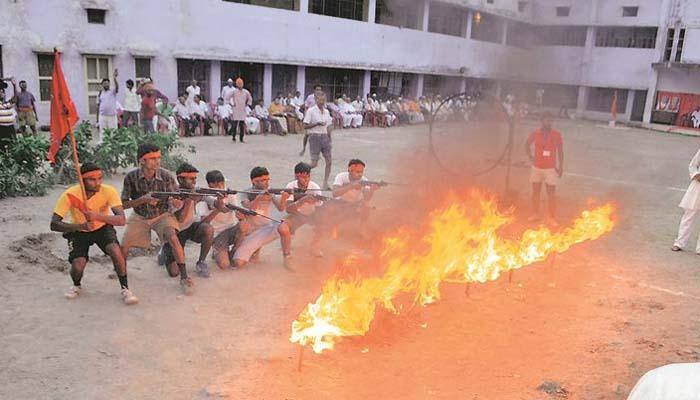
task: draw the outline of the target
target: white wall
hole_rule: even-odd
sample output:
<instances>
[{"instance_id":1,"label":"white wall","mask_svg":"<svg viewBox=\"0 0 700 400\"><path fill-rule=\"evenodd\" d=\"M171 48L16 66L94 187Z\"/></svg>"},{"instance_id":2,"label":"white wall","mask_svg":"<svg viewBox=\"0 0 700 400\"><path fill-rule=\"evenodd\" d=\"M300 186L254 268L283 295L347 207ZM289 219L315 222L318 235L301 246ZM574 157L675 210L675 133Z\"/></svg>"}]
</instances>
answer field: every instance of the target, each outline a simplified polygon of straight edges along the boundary
<instances>
[{"instance_id":1,"label":"white wall","mask_svg":"<svg viewBox=\"0 0 700 400\"><path fill-rule=\"evenodd\" d=\"M700 72L687 69L665 69L660 71L657 85L657 89L663 91L668 91L684 93L691 93L700 94Z\"/></svg>"}]
</instances>

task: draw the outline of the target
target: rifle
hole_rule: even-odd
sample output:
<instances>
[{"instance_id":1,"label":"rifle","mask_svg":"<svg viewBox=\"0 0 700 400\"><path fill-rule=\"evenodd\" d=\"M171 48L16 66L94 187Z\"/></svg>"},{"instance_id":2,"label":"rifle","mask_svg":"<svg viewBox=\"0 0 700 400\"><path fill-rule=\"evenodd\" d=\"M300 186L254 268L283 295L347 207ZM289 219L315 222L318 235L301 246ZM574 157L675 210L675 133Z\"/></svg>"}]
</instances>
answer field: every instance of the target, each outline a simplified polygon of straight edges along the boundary
<instances>
[{"instance_id":1,"label":"rifle","mask_svg":"<svg viewBox=\"0 0 700 400\"><path fill-rule=\"evenodd\" d=\"M248 216L259 216L274 222L281 223L282 223L282 221L272 218L254 211L247 208L236 206L237 205L226 204L225 207L233 211L236 211Z\"/></svg>"},{"instance_id":2,"label":"rifle","mask_svg":"<svg viewBox=\"0 0 700 400\"><path fill-rule=\"evenodd\" d=\"M157 191L149 193L152 197L161 200L166 200L170 198L174 198L183 200L188 198L193 199L201 199L204 195L194 192L187 191L179 190L181 191L169 192L161 192Z\"/></svg>"},{"instance_id":3,"label":"rifle","mask_svg":"<svg viewBox=\"0 0 700 400\"><path fill-rule=\"evenodd\" d=\"M203 188L195 188L195 192L200 194L207 195L219 196L236 195L239 193L250 193L246 191L241 191L230 189Z\"/></svg>"}]
</instances>

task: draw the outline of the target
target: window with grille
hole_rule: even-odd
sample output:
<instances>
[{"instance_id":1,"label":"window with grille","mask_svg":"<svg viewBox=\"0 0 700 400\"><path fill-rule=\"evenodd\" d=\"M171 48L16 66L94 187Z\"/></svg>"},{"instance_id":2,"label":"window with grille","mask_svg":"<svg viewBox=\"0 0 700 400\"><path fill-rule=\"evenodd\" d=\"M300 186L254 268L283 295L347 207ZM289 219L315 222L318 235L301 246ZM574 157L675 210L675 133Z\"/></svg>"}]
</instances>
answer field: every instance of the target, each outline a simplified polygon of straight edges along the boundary
<instances>
[{"instance_id":1,"label":"window with grille","mask_svg":"<svg viewBox=\"0 0 700 400\"><path fill-rule=\"evenodd\" d=\"M148 78L151 77L151 59L146 57L134 57L135 69L135 78L138 79Z\"/></svg>"},{"instance_id":2,"label":"window with grille","mask_svg":"<svg viewBox=\"0 0 700 400\"><path fill-rule=\"evenodd\" d=\"M201 95L208 103L211 99L209 93L210 60L186 59L177 59L177 85L178 95L185 93L186 89L192 82L192 80L197 80Z\"/></svg>"},{"instance_id":3,"label":"window with grille","mask_svg":"<svg viewBox=\"0 0 700 400\"><path fill-rule=\"evenodd\" d=\"M313 93L313 85L320 84L326 94L329 101L336 99L344 94L352 98L361 95L360 90L360 83L364 76L364 72L359 70L331 68L315 67L306 67L306 82L305 93Z\"/></svg>"},{"instance_id":4,"label":"window with grille","mask_svg":"<svg viewBox=\"0 0 700 400\"><path fill-rule=\"evenodd\" d=\"M559 46L584 47L586 42L586 34L587 28L582 26L560 26L541 26L533 28L536 32L536 40L539 45L546 46Z\"/></svg>"},{"instance_id":5,"label":"window with grille","mask_svg":"<svg viewBox=\"0 0 700 400\"><path fill-rule=\"evenodd\" d=\"M681 62L684 44L684 40L686 31L686 29L682 28L684 29L680 29L675 58L675 62Z\"/></svg>"},{"instance_id":6,"label":"window with grille","mask_svg":"<svg viewBox=\"0 0 700 400\"><path fill-rule=\"evenodd\" d=\"M638 13L638 8L640 8L635 6L633 7L622 7L622 16L625 17L637 17Z\"/></svg>"},{"instance_id":7,"label":"window with grille","mask_svg":"<svg viewBox=\"0 0 700 400\"><path fill-rule=\"evenodd\" d=\"M556 16L559 17L568 17L570 14L570 7L566 6L568 7L559 6L561 7L556 7Z\"/></svg>"},{"instance_id":8,"label":"window with grille","mask_svg":"<svg viewBox=\"0 0 700 400\"><path fill-rule=\"evenodd\" d=\"M647 27L601 27L597 29L595 47L611 47L634 48L645 48L650 49L655 47L657 28Z\"/></svg>"},{"instance_id":9,"label":"window with grille","mask_svg":"<svg viewBox=\"0 0 700 400\"><path fill-rule=\"evenodd\" d=\"M105 24L105 22L106 10L100 9L86 9L87 19L88 23L97 24Z\"/></svg>"},{"instance_id":10,"label":"window with grille","mask_svg":"<svg viewBox=\"0 0 700 400\"><path fill-rule=\"evenodd\" d=\"M376 23L404 28L415 29L421 29L422 22L419 16L421 16L423 4L414 0L377 0L376 7Z\"/></svg>"},{"instance_id":11,"label":"window with grille","mask_svg":"<svg viewBox=\"0 0 700 400\"><path fill-rule=\"evenodd\" d=\"M491 14L476 12L474 15L471 34L471 39L496 43L500 43L502 41L503 31L503 21L502 19Z\"/></svg>"},{"instance_id":12,"label":"window with grille","mask_svg":"<svg viewBox=\"0 0 700 400\"><path fill-rule=\"evenodd\" d=\"M98 111L97 106L97 102L99 94L102 89L102 85L101 83L103 79L111 79L111 58L104 56L85 56L85 75L88 88L87 92L88 100L89 114L96 115ZM111 82L112 87L115 82Z\"/></svg>"},{"instance_id":13,"label":"window with grille","mask_svg":"<svg viewBox=\"0 0 700 400\"><path fill-rule=\"evenodd\" d=\"M467 17L467 10L461 8L435 2L432 2L430 7L429 16L429 21L428 32L444 34L454 36L462 36L464 31Z\"/></svg>"},{"instance_id":14,"label":"window with grille","mask_svg":"<svg viewBox=\"0 0 700 400\"><path fill-rule=\"evenodd\" d=\"M282 9L291 10L298 10L295 4L295 0L222 0L228 2L244 4Z\"/></svg>"},{"instance_id":15,"label":"window with grille","mask_svg":"<svg viewBox=\"0 0 700 400\"><path fill-rule=\"evenodd\" d=\"M533 26L528 24L516 21L510 21L507 32L506 43L509 46L513 46L523 48L530 48L536 41L537 32Z\"/></svg>"},{"instance_id":16,"label":"window with grille","mask_svg":"<svg viewBox=\"0 0 700 400\"><path fill-rule=\"evenodd\" d=\"M671 59L675 34L675 30L672 28L667 30L667 37L664 55L664 61L670 61Z\"/></svg>"},{"instance_id":17,"label":"window with grille","mask_svg":"<svg viewBox=\"0 0 700 400\"><path fill-rule=\"evenodd\" d=\"M310 0L310 12L316 14L361 21L364 20L364 0Z\"/></svg>"},{"instance_id":18,"label":"window with grille","mask_svg":"<svg viewBox=\"0 0 700 400\"><path fill-rule=\"evenodd\" d=\"M39 81L39 95L40 101L51 101L51 94L52 78L54 62L54 56L50 54L37 54L38 71Z\"/></svg>"},{"instance_id":19,"label":"window with grille","mask_svg":"<svg viewBox=\"0 0 700 400\"><path fill-rule=\"evenodd\" d=\"M526 10L528 3L527 1L519 1L518 4L518 10L519 12L523 12Z\"/></svg>"},{"instance_id":20,"label":"window with grille","mask_svg":"<svg viewBox=\"0 0 700 400\"><path fill-rule=\"evenodd\" d=\"M277 97L278 95L286 96L290 93L294 95L297 90L296 85L297 67L292 65L287 65L275 64L272 68L272 93L273 97Z\"/></svg>"}]
</instances>

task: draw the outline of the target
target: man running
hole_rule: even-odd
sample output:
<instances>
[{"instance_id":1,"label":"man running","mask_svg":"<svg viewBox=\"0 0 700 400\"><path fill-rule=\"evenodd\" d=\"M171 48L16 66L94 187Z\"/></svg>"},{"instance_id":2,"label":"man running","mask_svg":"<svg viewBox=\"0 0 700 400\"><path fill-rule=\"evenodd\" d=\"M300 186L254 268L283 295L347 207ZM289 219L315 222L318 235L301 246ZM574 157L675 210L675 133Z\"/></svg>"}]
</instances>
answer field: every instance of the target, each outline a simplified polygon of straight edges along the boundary
<instances>
[{"instance_id":1,"label":"man running","mask_svg":"<svg viewBox=\"0 0 700 400\"><path fill-rule=\"evenodd\" d=\"M188 240L200 244L200 251L199 258L196 264L195 269L198 275L204 278L208 278L210 274L206 258L211 248L214 236L214 231L208 219L200 220L195 208L200 199L194 197L188 197L183 199L183 205L181 209L175 212L179 225L178 240L184 250L186 244ZM193 166L188 163L184 163L178 167L176 174L180 190L191 191L195 190L197 177L199 171ZM174 256L172 248L169 243L165 243L162 247L159 256L159 263L166 266L171 277L177 277L180 273L179 268Z\"/></svg>"},{"instance_id":2,"label":"man running","mask_svg":"<svg viewBox=\"0 0 700 400\"><path fill-rule=\"evenodd\" d=\"M552 116L548 113L543 113L541 120L541 127L530 134L525 144L526 153L532 164L530 179L532 186L532 204L533 214L529 220L536 221L540 219L540 194L543 182L546 186L548 205L548 215L546 222L555 227L558 226L555 216L556 206L555 189L563 173L564 154L562 137L560 133L552 128Z\"/></svg>"},{"instance_id":3,"label":"man running","mask_svg":"<svg viewBox=\"0 0 700 400\"><path fill-rule=\"evenodd\" d=\"M166 201L162 201L149 195L155 191L166 191L171 192L177 190L177 184L171 173L160 167L161 156L159 147L151 144L143 144L138 147L137 154L140 166L125 176L121 197L125 210L133 207L134 211L127 220L122 243L123 252L126 258L131 247L146 248L151 247L151 231L156 232L162 244L170 243L179 272L181 288L186 295L191 295L193 291L193 283L187 274L184 251L177 235L179 230L179 222L168 209L178 210L182 208L185 202L171 197Z\"/></svg>"},{"instance_id":4,"label":"man running","mask_svg":"<svg viewBox=\"0 0 700 400\"><path fill-rule=\"evenodd\" d=\"M84 200L80 185L74 185L63 192L59 198L55 207L51 221L50 230L63 233L63 237L67 239L69 248L68 260L71 265L70 274L73 284L71 288L64 296L69 299L76 299L82 292L81 280L89 258L89 249L94 243L111 259L120 284L122 300L127 305L135 304L139 301L128 288L126 261L121 251L114 226L122 226L126 223L122 202L116 189L110 185L102 184L102 171L98 166L92 163L84 163L79 170L84 184L87 201ZM64 221L64 217L69 217L69 222Z\"/></svg>"},{"instance_id":5,"label":"man running","mask_svg":"<svg viewBox=\"0 0 700 400\"><path fill-rule=\"evenodd\" d=\"M324 189L328 188L328 182L331 170L332 162L332 141L331 136L333 121L329 111L326 108L326 97L324 93L318 93L316 96L316 105L307 110L304 119L304 126L309 136L310 154L311 161L310 165L312 169L318 166L320 155L323 154L325 166L323 186Z\"/></svg>"},{"instance_id":6,"label":"man running","mask_svg":"<svg viewBox=\"0 0 700 400\"><path fill-rule=\"evenodd\" d=\"M260 214L257 216L246 217L246 220L250 226L250 233L243 239L233 255L233 267L240 268L246 265L250 260L254 253L258 252L263 246L273 241L278 235L277 229L279 224L264 217L269 217L271 213L271 205L274 204L279 211L284 211L286 203L289 197L289 193L284 192L279 196L274 196L266 192L269 187L270 179L270 175L267 169L263 167L256 167L251 170L250 177L252 185L248 191L259 191L261 194L253 193L250 194L246 193L241 193L241 202L242 206ZM285 266L289 268L290 258L290 254L283 254L284 258Z\"/></svg>"}]
</instances>

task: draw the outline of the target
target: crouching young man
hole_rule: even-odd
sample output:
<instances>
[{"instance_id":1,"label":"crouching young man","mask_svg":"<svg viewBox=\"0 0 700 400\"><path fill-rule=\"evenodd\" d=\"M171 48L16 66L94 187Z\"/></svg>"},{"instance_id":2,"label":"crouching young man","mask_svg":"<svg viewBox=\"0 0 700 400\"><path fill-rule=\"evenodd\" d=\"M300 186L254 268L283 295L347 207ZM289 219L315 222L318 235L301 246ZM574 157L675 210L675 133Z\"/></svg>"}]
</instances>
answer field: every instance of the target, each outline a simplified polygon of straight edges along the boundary
<instances>
[{"instance_id":1,"label":"crouching young man","mask_svg":"<svg viewBox=\"0 0 700 400\"><path fill-rule=\"evenodd\" d=\"M121 198L125 209L133 208L134 212L129 217L126 222L126 227L122 241L122 250L126 259L130 247L147 248L151 247L151 231L156 232L162 244L167 243L171 246L180 277L180 284L183 292L188 295L193 293L193 283L187 274L184 251L177 235L179 230L179 223L173 214L169 210L180 210L183 206L183 200L172 198L162 201L151 196L150 192L171 192L177 190L177 184L171 173L160 167L160 150L157 146L149 144L141 144L136 152L139 162L139 168L131 171L125 176Z\"/></svg>"},{"instance_id":2,"label":"crouching young man","mask_svg":"<svg viewBox=\"0 0 700 400\"><path fill-rule=\"evenodd\" d=\"M249 216L245 218L250 226L250 233L242 239L233 256L233 267L240 268L246 265L250 260L254 253L258 252L263 246L275 240L279 234L277 229L279 224L266 218L270 216L272 203L280 211L284 211L286 203L289 197L289 193L284 192L279 196L274 196L267 192L269 188L270 178L268 170L263 167L256 167L251 170L250 177L252 185L249 191L259 191L259 193L242 193L241 200L242 206L258 213L258 216ZM284 254L285 266L289 268L290 254ZM287 231L285 235L291 234Z\"/></svg>"},{"instance_id":3,"label":"crouching young man","mask_svg":"<svg viewBox=\"0 0 700 400\"><path fill-rule=\"evenodd\" d=\"M177 236L180 244L184 251L187 241L191 241L200 244L200 249L199 258L194 269L200 277L208 278L210 274L206 258L209 253L212 246L214 234L214 230L208 219L200 219L200 215L196 214L196 206L199 201L196 197L188 197L183 200L183 205L181 209L175 212L177 218L180 225ZM193 166L187 163L184 163L178 167L176 173L179 189L187 191L195 189L197 177L199 171ZM165 243L161 249L159 256L159 264L163 264L167 266L168 274L172 277L176 277L181 273L173 253L173 248L169 243Z\"/></svg>"},{"instance_id":4,"label":"crouching young man","mask_svg":"<svg viewBox=\"0 0 700 400\"><path fill-rule=\"evenodd\" d=\"M86 202L83 197L80 185L75 185L69 188L61 194L55 207L50 226L51 231L63 232L63 237L67 239L69 248L70 275L74 285L64 296L69 299L76 299L81 293L82 289L81 282L89 257L89 249L94 243L111 259L121 287L121 294L123 302L128 305L135 304L139 301L131 292L128 287L126 263L119 244L114 226L122 226L126 223L122 202L116 189L110 185L102 184L102 172L97 165L90 163L84 163L80 171L85 188ZM68 215L70 222L63 221Z\"/></svg>"}]
</instances>

